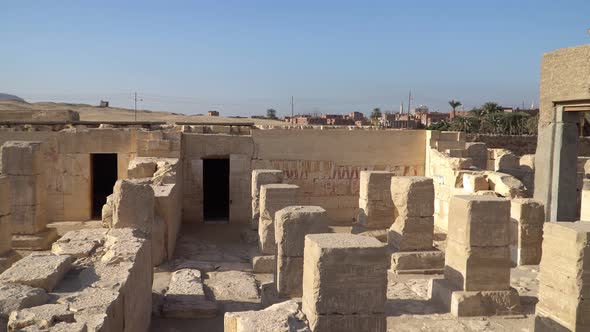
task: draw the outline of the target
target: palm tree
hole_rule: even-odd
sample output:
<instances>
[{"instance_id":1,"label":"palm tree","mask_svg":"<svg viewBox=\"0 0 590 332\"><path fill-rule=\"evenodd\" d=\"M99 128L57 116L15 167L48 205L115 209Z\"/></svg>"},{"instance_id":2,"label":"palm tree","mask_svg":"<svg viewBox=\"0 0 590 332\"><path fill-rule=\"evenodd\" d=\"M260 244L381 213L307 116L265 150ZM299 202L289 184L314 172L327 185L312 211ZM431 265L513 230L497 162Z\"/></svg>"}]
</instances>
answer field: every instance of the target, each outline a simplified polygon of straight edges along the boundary
<instances>
[{"instance_id":1,"label":"palm tree","mask_svg":"<svg viewBox=\"0 0 590 332\"><path fill-rule=\"evenodd\" d=\"M480 118L484 115L486 114L483 109L479 108L474 108L469 111L474 117Z\"/></svg>"},{"instance_id":2,"label":"palm tree","mask_svg":"<svg viewBox=\"0 0 590 332\"><path fill-rule=\"evenodd\" d=\"M500 112L504 112L503 111L502 107L498 104L494 102L486 102L481 108L485 115L486 114L491 114Z\"/></svg>"},{"instance_id":3,"label":"palm tree","mask_svg":"<svg viewBox=\"0 0 590 332\"><path fill-rule=\"evenodd\" d=\"M372 112L371 113L370 118L373 125L377 124L379 120L382 116L382 114L380 108L374 108Z\"/></svg>"},{"instance_id":4,"label":"palm tree","mask_svg":"<svg viewBox=\"0 0 590 332\"><path fill-rule=\"evenodd\" d=\"M460 101L452 100L448 102L450 103L449 104L452 108L452 117L453 119L456 115L456 109L457 107L462 105L462 103Z\"/></svg>"}]
</instances>

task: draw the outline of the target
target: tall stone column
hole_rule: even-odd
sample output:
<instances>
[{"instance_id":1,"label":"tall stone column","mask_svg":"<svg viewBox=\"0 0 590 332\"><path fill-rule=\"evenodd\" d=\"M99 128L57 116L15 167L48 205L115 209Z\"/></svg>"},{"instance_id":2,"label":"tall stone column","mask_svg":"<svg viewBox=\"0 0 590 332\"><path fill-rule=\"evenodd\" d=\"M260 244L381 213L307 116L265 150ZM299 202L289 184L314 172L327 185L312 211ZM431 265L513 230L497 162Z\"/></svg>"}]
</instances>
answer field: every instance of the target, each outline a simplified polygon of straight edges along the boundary
<instances>
[{"instance_id":1,"label":"tall stone column","mask_svg":"<svg viewBox=\"0 0 590 332\"><path fill-rule=\"evenodd\" d=\"M590 272L590 222L580 221L575 223L565 222L553 222L544 224L543 254L540 265L538 302L536 306L535 332L543 332L556 331L560 332L573 331L590 331L590 321L589 317L590 309L590 281L587 277Z\"/></svg>"},{"instance_id":2,"label":"tall stone column","mask_svg":"<svg viewBox=\"0 0 590 332\"><path fill-rule=\"evenodd\" d=\"M267 184L278 184L283 182L283 172L280 170L273 170L261 169L257 170L252 170L252 186L251 190L252 202L252 211L251 230L258 230L258 225L260 214L260 205L259 201L260 195L260 186Z\"/></svg>"},{"instance_id":3,"label":"tall stone column","mask_svg":"<svg viewBox=\"0 0 590 332\"><path fill-rule=\"evenodd\" d=\"M441 304L455 316L478 316L520 313L520 301L518 293L510 285L510 271L511 267L509 243L509 233L510 201L502 198L487 196L454 196L451 200L449 213L449 232L447 236L447 245L445 257L444 279L433 279L430 284L429 294L433 300Z\"/></svg>"},{"instance_id":4,"label":"tall stone column","mask_svg":"<svg viewBox=\"0 0 590 332\"><path fill-rule=\"evenodd\" d=\"M11 207L11 219L14 247L21 249L39 250L48 249L57 237L55 229L47 229L46 203L46 194L44 168L42 156L42 142L7 141L2 146L2 173L9 177L12 192Z\"/></svg>"},{"instance_id":5,"label":"tall stone column","mask_svg":"<svg viewBox=\"0 0 590 332\"><path fill-rule=\"evenodd\" d=\"M299 204L299 188L297 185L285 184L268 184L261 186L260 195L260 214L258 231L259 237L259 246L264 255L277 255L277 246L275 240L275 227L274 225L275 215L277 211L286 207Z\"/></svg>"},{"instance_id":6,"label":"tall stone column","mask_svg":"<svg viewBox=\"0 0 590 332\"><path fill-rule=\"evenodd\" d=\"M315 332L328 332L332 331L347 332L369 331L378 332L386 331L385 307L387 288L387 258L385 245L373 237L341 233L343 234L313 234L305 236L302 309L308 319L311 330Z\"/></svg>"}]
</instances>

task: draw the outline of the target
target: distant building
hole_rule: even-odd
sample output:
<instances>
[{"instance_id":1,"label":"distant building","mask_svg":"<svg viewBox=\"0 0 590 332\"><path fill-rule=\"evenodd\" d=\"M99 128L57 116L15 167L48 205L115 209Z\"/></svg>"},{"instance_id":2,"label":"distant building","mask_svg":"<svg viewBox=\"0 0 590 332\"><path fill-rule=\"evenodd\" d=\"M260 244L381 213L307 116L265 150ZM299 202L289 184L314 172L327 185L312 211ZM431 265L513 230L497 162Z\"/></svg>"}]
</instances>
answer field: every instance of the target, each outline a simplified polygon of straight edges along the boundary
<instances>
[{"instance_id":1,"label":"distant building","mask_svg":"<svg viewBox=\"0 0 590 332\"><path fill-rule=\"evenodd\" d=\"M422 114L430 112L428 107L424 105L420 105L420 106L410 109L410 114L414 115L418 114Z\"/></svg>"},{"instance_id":2,"label":"distant building","mask_svg":"<svg viewBox=\"0 0 590 332\"><path fill-rule=\"evenodd\" d=\"M219 112L217 111L209 111L208 114L208 116L219 116Z\"/></svg>"},{"instance_id":3,"label":"distant building","mask_svg":"<svg viewBox=\"0 0 590 332\"><path fill-rule=\"evenodd\" d=\"M429 113L419 114L418 113L417 118L422 126L427 127L440 122L448 120L452 116L448 113L432 112Z\"/></svg>"},{"instance_id":4,"label":"distant building","mask_svg":"<svg viewBox=\"0 0 590 332\"><path fill-rule=\"evenodd\" d=\"M348 118L349 118L356 122L357 121L361 121L365 120L364 114L360 112L355 111L348 114Z\"/></svg>"},{"instance_id":5,"label":"distant building","mask_svg":"<svg viewBox=\"0 0 590 332\"><path fill-rule=\"evenodd\" d=\"M99 106L101 108L105 108L109 107L109 101L107 101L101 100Z\"/></svg>"}]
</instances>

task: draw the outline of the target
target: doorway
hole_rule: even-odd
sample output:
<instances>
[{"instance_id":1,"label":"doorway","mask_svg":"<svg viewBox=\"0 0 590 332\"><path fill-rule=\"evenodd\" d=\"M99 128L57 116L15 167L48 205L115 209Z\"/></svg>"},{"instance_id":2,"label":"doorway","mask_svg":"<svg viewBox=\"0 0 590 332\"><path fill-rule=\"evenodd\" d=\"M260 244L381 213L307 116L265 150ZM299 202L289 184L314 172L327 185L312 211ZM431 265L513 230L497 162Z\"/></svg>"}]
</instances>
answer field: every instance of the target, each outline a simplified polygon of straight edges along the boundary
<instances>
[{"instance_id":1,"label":"doorway","mask_svg":"<svg viewBox=\"0 0 590 332\"><path fill-rule=\"evenodd\" d=\"M229 222L229 207L230 203L229 184L229 179L230 163L229 159L203 159L203 205L204 221L208 223L225 223Z\"/></svg>"},{"instance_id":2,"label":"doorway","mask_svg":"<svg viewBox=\"0 0 590 332\"><path fill-rule=\"evenodd\" d=\"M113 193L113 188L118 178L117 159L117 154L92 154L91 159L92 179L91 177L92 189L92 218L101 218L102 207L106 202L106 197Z\"/></svg>"}]
</instances>

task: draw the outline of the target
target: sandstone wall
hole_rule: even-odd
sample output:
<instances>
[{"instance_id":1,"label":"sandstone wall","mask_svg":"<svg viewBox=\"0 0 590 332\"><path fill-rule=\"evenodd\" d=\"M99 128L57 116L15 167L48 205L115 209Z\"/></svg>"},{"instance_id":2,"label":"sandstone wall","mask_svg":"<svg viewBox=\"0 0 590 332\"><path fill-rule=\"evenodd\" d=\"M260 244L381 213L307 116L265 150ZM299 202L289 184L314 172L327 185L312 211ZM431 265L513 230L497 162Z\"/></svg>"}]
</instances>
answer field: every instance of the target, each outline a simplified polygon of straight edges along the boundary
<instances>
[{"instance_id":1,"label":"sandstone wall","mask_svg":"<svg viewBox=\"0 0 590 332\"><path fill-rule=\"evenodd\" d=\"M527 154L535 154L537 143L537 136L523 135L522 136L516 135L490 135L470 134L466 134L466 142L479 142L486 143L487 148L500 148L510 150L515 154L521 156Z\"/></svg>"}]
</instances>

